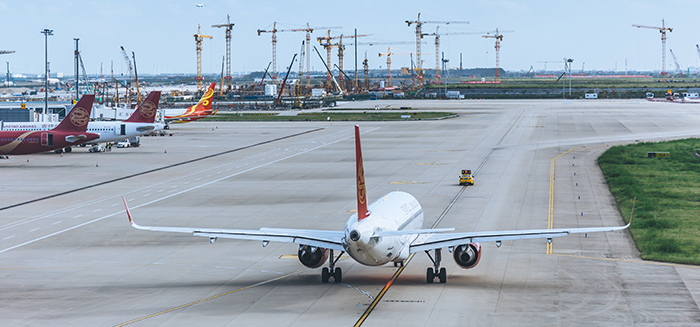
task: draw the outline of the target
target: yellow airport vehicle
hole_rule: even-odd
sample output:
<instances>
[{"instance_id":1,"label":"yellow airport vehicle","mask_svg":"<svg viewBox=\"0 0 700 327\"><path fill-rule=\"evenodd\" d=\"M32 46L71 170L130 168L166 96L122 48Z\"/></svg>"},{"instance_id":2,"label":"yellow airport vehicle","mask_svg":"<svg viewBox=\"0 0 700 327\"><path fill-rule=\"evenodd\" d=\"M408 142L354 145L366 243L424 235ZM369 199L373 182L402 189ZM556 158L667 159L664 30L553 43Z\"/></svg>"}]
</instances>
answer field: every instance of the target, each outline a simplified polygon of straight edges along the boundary
<instances>
[{"instance_id":1,"label":"yellow airport vehicle","mask_svg":"<svg viewBox=\"0 0 700 327\"><path fill-rule=\"evenodd\" d=\"M471 174L471 170L462 170L462 173L460 177L459 184L460 185L474 185L474 180Z\"/></svg>"}]
</instances>

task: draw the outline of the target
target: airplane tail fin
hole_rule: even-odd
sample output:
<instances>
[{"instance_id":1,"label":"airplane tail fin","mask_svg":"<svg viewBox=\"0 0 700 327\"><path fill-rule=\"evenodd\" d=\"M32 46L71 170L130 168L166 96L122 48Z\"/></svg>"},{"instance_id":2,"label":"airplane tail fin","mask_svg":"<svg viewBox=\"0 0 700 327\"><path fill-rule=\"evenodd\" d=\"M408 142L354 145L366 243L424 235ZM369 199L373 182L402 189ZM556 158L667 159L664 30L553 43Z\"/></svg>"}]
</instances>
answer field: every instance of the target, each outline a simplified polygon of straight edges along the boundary
<instances>
[{"instance_id":1,"label":"airplane tail fin","mask_svg":"<svg viewBox=\"0 0 700 327\"><path fill-rule=\"evenodd\" d=\"M195 110L192 115L201 115L205 114L205 111L211 111L212 102L213 96L215 92L215 87L216 83L211 83L207 90L199 101L195 106Z\"/></svg>"},{"instance_id":2,"label":"airplane tail fin","mask_svg":"<svg viewBox=\"0 0 700 327\"><path fill-rule=\"evenodd\" d=\"M93 103L95 96L94 94L85 94L76 104L70 112L66 116L59 125L54 128L54 131L81 132L85 132L89 121Z\"/></svg>"},{"instance_id":3,"label":"airplane tail fin","mask_svg":"<svg viewBox=\"0 0 700 327\"><path fill-rule=\"evenodd\" d=\"M125 122L152 123L154 123L156 114L158 109L158 105L161 95L161 91L152 91L142 103L138 105L137 109L134 112Z\"/></svg>"},{"instance_id":4,"label":"airplane tail fin","mask_svg":"<svg viewBox=\"0 0 700 327\"><path fill-rule=\"evenodd\" d=\"M357 194L357 207L358 221L368 217L370 213L369 214L367 203L367 198L364 174L363 162L362 155L360 137L360 133L359 126L355 125L355 130L356 159L356 172Z\"/></svg>"}]
</instances>

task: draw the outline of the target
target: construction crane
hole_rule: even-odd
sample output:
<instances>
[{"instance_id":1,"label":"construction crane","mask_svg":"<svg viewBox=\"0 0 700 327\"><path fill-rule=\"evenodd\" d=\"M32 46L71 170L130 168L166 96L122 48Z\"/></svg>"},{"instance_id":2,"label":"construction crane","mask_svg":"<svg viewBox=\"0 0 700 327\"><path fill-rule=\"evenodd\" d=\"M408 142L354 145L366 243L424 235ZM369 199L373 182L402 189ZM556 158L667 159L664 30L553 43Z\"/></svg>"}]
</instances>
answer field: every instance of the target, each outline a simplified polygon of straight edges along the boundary
<instances>
[{"instance_id":1,"label":"construction crane","mask_svg":"<svg viewBox=\"0 0 700 327\"><path fill-rule=\"evenodd\" d=\"M486 32L454 32L439 34L439 26L436 26L436 33L423 33L422 36L434 36L435 38L435 80L436 84L439 84L440 74L440 64L441 60L439 56L440 54L440 35L460 35L477 34L488 33Z\"/></svg>"},{"instance_id":2,"label":"construction crane","mask_svg":"<svg viewBox=\"0 0 700 327\"><path fill-rule=\"evenodd\" d=\"M202 47L202 42L204 38L212 39L212 36L204 35L201 34L201 27L198 23L198 27L197 34L193 35L195 39L196 44L197 64L197 75L195 78L197 81L197 88L198 92L203 91L203 84L202 69L201 65L202 65L201 59Z\"/></svg>"},{"instance_id":3,"label":"construction crane","mask_svg":"<svg viewBox=\"0 0 700 327\"><path fill-rule=\"evenodd\" d=\"M304 58L306 54L305 51L305 41L302 41L300 52L299 61L299 68L297 76L297 82L295 86L295 94L297 98L303 95L302 75Z\"/></svg>"},{"instance_id":4,"label":"construction crane","mask_svg":"<svg viewBox=\"0 0 700 327\"><path fill-rule=\"evenodd\" d=\"M306 52L310 54L310 34L316 29L334 29L343 28L338 26L330 27L310 27L307 21L307 28L279 29L276 28L276 22L273 22L273 28L270 30L257 29L257 33L259 37L263 33L272 33L272 75L273 83L276 83L277 77L276 68L277 70L276 61L276 51L277 37L276 33L281 32L306 32L306 46L307 44ZM310 88L310 60L308 55L306 64L307 68L306 80L307 82L307 88Z\"/></svg>"},{"instance_id":5,"label":"construction crane","mask_svg":"<svg viewBox=\"0 0 700 327\"><path fill-rule=\"evenodd\" d=\"M662 26L660 27L641 25L632 25L633 27L642 28L655 29L659 30L661 35L662 47L662 67L661 69L662 81L665 82L667 73L665 70L665 60L666 52L665 54L666 44L666 31L670 32L674 29L665 26L665 22L662 18Z\"/></svg>"},{"instance_id":6,"label":"construction crane","mask_svg":"<svg viewBox=\"0 0 700 327\"><path fill-rule=\"evenodd\" d=\"M487 38L491 38L495 39L495 47L496 69L496 81L500 81L500 64L499 60L500 48L500 43L503 39L503 37L502 33L509 32L513 32L511 31L503 31L499 33L499 31L497 27L496 30L492 32L487 33L487 35L482 35L482 37ZM492 35L490 34L493 33Z\"/></svg>"},{"instance_id":7,"label":"construction crane","mask_svg":"<svg viewBox=\"0 0 700 327\"><path fill-rule=\"evenodd\" d=\"M142 100L142 97L140 93L139 83L138 78L136 61L134 52L132 50L132 54L134 66L134 76L136 85L137 93L137 103L140 104Z\"/></svg>"},{"instance_id":8,"label":"construction crane","mask_svg":"<svg viewBox=\"0 0 700 327\"><path fill-rule=\"evenodd\" d=\"M344 49L345 47L342 43L342 39L345 38L366 37L374 34L348 35L331 36L328 29L327 36L321 37L317 37L317 39L321 45L327 50L327 64L330 65L331 51L332 47L338 47L338 52L339 70L343 71L344 53ZM339 84L344 87L343 73L339 73ZM327 76L328 87L331 88L330 81L330 76ZM338 43L334 44L329 43L334 39L338 39ZM327 43L322 43L325 41Z\"/></svg>"},{"instance_id":9,"label":"construction crane","mask_svg":"<svg viewBox=\"0 0 700 327\"><path fill-rule=\"evenodd\" d=\"M386 56L387 58L387 87L391 87L391 55L410 55L410 53L405 53L391 52L391 47L388 47L388 49L386 53L378 53L379 57Z\"/></svg>"},{"instance_id":10,"label":"construction crane","mask_svg":"<svg viewBox=\"0 0 700 327\"><path fill-rule=\"evenodd\" d=\"M125 86L126 90L126 94L125 94L127 106L130 107L131 105L131 98L132 94L131 87L131 82L133 79L133 66L129 57L123 46L121 46L121 50L123 58L128 70L129 76L128 82L126 82ZM87 80L86 78L86 82L87 84Z\"/></svg>"},{"instance_id":11,"label":"construction crane","mask_svg":"<svg viewBox=\"0 0 700 327\"><path fill-rule=\"evenodd\" d=\"M219 28L225 28L226 48L226 53L225 57L226 65L226 75L221 83L222 85L225 80L226 84L226 88L227 92L231 92L231 79L232 81L231 72L231 52L230 48L231 40L231 32L235 24L230 23L230 17L231 16L227 15L227 24L222 24L212 25L212 27ZM224 86L221 86L222 91Z\"/></svg>"},{"instance_id":12,"label":"construction crane","mask_svg":"<svg viewBox=\"0 0 700 327\"><path fill-rule=\"evenodd\" d=\"M672 50L673 49L669 49L670 52L672 56L672 58L674 62L676 69L677 70L680 77L684 77L684 75L680 65L678 62L676 57Z\"/></svg>"},{"instance_id":13,"label":"construction crane","mask_svg":"<svg viewBox=\"0 0 700 327\"><path fill-rule=\"evenodd\" d=\"M421 52L421 40L423 37L422 29L422 25L430 23L433 24L470 24L466 21L421 21L420 16L419 12L417 20L413 21L405 20L409 27L413 24L415 24L416 30L416 68L418 75L418 86L422 87L424 82L423 77L424 76L422 67Z\"/></svg>"}]
</instances>

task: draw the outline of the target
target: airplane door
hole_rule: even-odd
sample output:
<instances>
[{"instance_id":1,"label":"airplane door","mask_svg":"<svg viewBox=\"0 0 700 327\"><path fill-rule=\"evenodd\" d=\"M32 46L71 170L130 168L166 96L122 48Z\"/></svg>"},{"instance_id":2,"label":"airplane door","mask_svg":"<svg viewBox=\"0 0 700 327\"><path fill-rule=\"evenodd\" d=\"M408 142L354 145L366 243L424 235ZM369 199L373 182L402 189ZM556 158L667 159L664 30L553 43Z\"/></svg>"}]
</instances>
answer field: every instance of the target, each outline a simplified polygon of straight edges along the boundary
<instances>
[{"instance_id":1,"label":"airplane door","mask_svg":"<svg viewBox=\"0 0 700 327\"><path fill-rule=\"evenodd\" d=\"M41 145L44 146L53 146L53 133L49 133L43 132L45 133L41 133Z\"/></svg>"},{"instance_id":2,"label":"airplane door","mask_svg":"<svg viewBox=\"0 0 700 327\"><path fill-rule=\"evenodd\" d=\"M120 131L120 135L126 135L126 126L125 124L121 124L120 126L121 130Z\"/></svg>"}]
</instances>

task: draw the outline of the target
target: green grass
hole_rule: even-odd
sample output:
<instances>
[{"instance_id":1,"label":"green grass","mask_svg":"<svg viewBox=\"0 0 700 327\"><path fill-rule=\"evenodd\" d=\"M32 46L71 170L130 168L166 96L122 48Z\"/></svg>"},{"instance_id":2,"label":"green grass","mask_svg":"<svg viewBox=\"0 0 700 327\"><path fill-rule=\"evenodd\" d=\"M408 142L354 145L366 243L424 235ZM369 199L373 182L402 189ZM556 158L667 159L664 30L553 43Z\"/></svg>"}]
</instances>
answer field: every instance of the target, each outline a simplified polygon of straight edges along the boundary
<instances>
[{"instance_id":1,"label":"green grass","mask_svg":"<svg viewBox=\"0 0 700 327\"><path fill-rule=\"evenodd\" d=\"M622 215L625 220L629 219L630 211L632 207L632 199L636 196L637 200L630 232L643 259L688 264L700 264L700 159L692 154L700 152L700 139L686 139L673 141L654 143L642 143L611 147L597 160L600 166ZM670 158L647 158L647 152L670 152Z\"/></svg>"},{"instance_id":2,"label":"green grass","mask_svg":"<svg viewBox=\"0 0 700 327\"><path fill-rule=\"evenodd\" d=\"M389 113L383 112L363 111L349 113L325 112L301 113L295 116L282 116L274 114L244 113L239 115L233 114L224 114L220 113L215 116L201 119L201 121L329 121L343 121L380 121L413 120L436 119L454 117L457 115L447 112L393 112ZM401 118L402 115L410 115L410 118Z\"/></svg>"}]
</instances>

